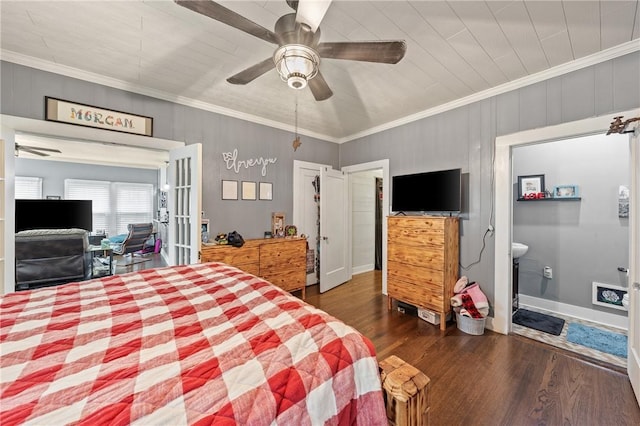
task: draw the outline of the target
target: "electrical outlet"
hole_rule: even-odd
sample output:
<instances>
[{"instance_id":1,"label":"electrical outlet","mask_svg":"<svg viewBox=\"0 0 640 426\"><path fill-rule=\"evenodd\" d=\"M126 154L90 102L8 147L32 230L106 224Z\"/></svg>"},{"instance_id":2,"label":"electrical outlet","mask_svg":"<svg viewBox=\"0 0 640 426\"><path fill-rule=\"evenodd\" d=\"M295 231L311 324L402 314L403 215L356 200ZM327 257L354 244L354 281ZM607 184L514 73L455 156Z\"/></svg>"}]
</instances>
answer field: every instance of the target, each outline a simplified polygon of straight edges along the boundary
<instances>
[{"instance_id":1,"label":"electrical outlet","mask_svg":"<svg viewBox=\"0 0 640 426\"><path fill-rule=\"evenodd\" d=\"M549 266L545 266L543 270L543 276L548 279L552 279L553 275L552 268Z\"/></svg>"}]
</instances>

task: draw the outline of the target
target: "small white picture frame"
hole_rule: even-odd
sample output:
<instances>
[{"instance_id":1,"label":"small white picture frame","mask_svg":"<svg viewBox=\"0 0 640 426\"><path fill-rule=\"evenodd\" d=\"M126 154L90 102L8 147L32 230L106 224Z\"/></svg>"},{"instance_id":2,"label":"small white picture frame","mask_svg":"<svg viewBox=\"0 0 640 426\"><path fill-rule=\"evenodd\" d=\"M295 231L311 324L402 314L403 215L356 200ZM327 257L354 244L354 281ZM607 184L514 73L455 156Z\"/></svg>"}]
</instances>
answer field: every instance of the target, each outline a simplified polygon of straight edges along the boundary
<instances>
[{"instance_id":1,"label":"small white picture frame","mask_svg":"<svg viewBox=\"0 0 640 426\"><path fill-rule=\"evenodd\" d=\"M593 281L592 284L592 304L620 310L626 310L622 303L622 299L628 292L628 288L615 285L602 283Z\"/></svg>"},{"instance_id":2,"label":"small white picture frame","mask_svg":"<svg viewBox=\"0 0 640 426\"><path fill-rule=\"evenodd\" d=\"M243 181L242 184L242 200L256 200L256 182L247 181Z\"/></svg>"},{"instance_id":3,"label":"small white picture frame","mask_svg":"<svg viewBox=\"0 0 640 426\"><path fill-rule=\"evenodd\" d=\"M222 180L222 200L238 200L238 182L234 180Z\"/></svg>"},{"instance_id":4,"label":"small white picture frame","mask_svg":"<svg viewBox=\"0 0 640 426\"><path fill-rule=\"evenodd\" d=\"M272 183L268 182L260 182L259 185L259 199L262 200L272 200L273 196Z\"/></svg>"}]
</instances>

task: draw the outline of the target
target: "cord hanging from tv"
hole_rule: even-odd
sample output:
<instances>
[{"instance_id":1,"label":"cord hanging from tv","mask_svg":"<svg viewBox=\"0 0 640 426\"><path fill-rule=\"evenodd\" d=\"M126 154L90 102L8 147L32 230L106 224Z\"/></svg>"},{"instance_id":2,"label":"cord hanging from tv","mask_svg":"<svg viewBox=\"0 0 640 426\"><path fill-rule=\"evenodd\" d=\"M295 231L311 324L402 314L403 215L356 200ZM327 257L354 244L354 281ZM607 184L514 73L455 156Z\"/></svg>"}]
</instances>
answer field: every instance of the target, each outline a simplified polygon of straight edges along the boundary
<instances>
[{"instance_id":1,"label":"cord hanging from tv","mask_svg":"<svg viewBox=\"0 0 640 426\"><path fill-rule=\"evenodd\" d=\"M454 169L392 176L392 211L399 212L421 212L453 214L461 211L462 198L461 193L461 168Z\"/></svg>"}]
</instances>

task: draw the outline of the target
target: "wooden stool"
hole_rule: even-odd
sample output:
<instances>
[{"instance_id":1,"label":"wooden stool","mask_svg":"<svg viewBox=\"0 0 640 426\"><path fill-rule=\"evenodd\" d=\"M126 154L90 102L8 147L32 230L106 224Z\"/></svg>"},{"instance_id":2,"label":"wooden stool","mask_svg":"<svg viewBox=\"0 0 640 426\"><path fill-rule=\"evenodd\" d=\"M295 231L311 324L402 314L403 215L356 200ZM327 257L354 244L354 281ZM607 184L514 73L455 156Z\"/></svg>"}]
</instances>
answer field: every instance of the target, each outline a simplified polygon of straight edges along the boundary
<instances>
[{"instance_id":1,"label":"wooden stool","mask_svg":"<svg viewBox=\"0 0 640 426\"><path fill-rule=\"evenodd\" d=\"M423 373L416 368L397 357L392 355L379 363L379 366L384 394L387 418L390 424L398 426L425 426L429 424L429 395L430 379Z\"/></svg>"}]
</instances>

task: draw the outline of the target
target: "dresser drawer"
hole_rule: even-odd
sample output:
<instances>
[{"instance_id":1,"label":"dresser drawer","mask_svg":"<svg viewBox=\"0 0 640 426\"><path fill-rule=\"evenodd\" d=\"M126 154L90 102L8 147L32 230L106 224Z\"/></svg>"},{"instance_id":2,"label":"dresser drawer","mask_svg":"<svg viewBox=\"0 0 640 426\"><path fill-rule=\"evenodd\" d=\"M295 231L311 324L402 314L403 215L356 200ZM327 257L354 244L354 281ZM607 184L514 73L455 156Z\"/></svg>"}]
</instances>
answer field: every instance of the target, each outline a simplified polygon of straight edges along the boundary
<instances>
[{"instance_id":1,"label":"dresser drawer","mask_svg":"<svg viewBox=\"0 0 640 426\"><path fill-rule=\"evenodd\" d=\"M442 233L445 228L445 223L448 218L444 217L422 216L395 216L389 217L389 228L396 227L400 227L418 230L424 230Z\"/></svg>"},{"instance_id":2,"label":"dresser drawer","mask_svg":"<svg viewBox=\"0 0 640 426\"><path fill-rule=\"evenodd\" d=\"M431 229L423 229L411 227L397 226L398 227L388 228L388 239L389 243L403 245L419 249L422 248L432 248L442 250L445 244L444 232Z\"/></svg>"},{"instance_id":3,"label":"dresser drawer","mask_svg":"<svg viewBox=\"0 0 640 426\"><path fill-rule=\"evenodd\" d=\"M250 263L258 264L259 260L259 246L239 247L239 248L231 246L210 246L202 249L201 256L201 262L209 262L213 261L222 262L234 266L242 265Z\"/></svg>"},{"instance_id":4,"label":"dresser drawer","mask_svg":"<svg viewBox=\"0 0 640 426\"><path fill-rule=\"evenodd\" d=\"M440 270L432 269L418 266L410 264L406 264L391 260L388 260L387 269L387 274L390 279L396 279L407 282L420 283L426 283L442 292L444 288L444 284L445 272Z\"/></svg>"},{"instance_id":5,"label":"dresser drawer","mask_svg":"<svg viewBox=\"0 0 640 426\"><path fill-rule=\"evenodd\" d=\"M256 276L260 276L260 271L259 264L257 263L248 263L246 264L231 265L243 270L243 271Z\"/></svg>"},{"instance_id":6,"label":"dresser drawer","mask_svg":"<svg viewBox=\"0 0 640 426\"><path fill-rule=\"evenodd\" d=\"M388 252L388 260L427 268L435 270L443 270L444 266L444 254L443 250L417 250L414 248L408 246L397 244L389 244L387 248Z\"/></svg>"},{"instance_id":7,"label":"dresser drawer","mask_svg":"<svg viewBox=\"0 0 640 426\"><path fill-rule=\"evenodd\" d=\"M266 269L280 269L295 265L302 268L306 268L306 242L303 240L294 240L290 241L285 241L275 244L263 244L260 248L260 262L261 270Z\"/></svg>"},{"instance_id":8,"label":"dresser drawer","mask_svg":"<svg viewBox=\"0 0 640 426\"><path fill-rule=\"evenodd\" d=\"M261 273L260 276L264 279L281 288L286 291L297 290L303 288L306 284L306 270L302 267L289 267L285 269L275 270L276 269L268 270L261 269Z\"/></svg>"},{"instance_id":9,"label":"dresser drawer","mask_svg":"<svg viewBox=\"0 0 640 426\"><path fill-rule=\"evenodd\" d=\"M416 306L437 311L448 311L447 306L451 304L448 298L445 302L441 287L432 287L425 283L412 283L389 277L387 284L388 288L388 296L398 300L401 300Z\"/></svg>"}]
</instances>

